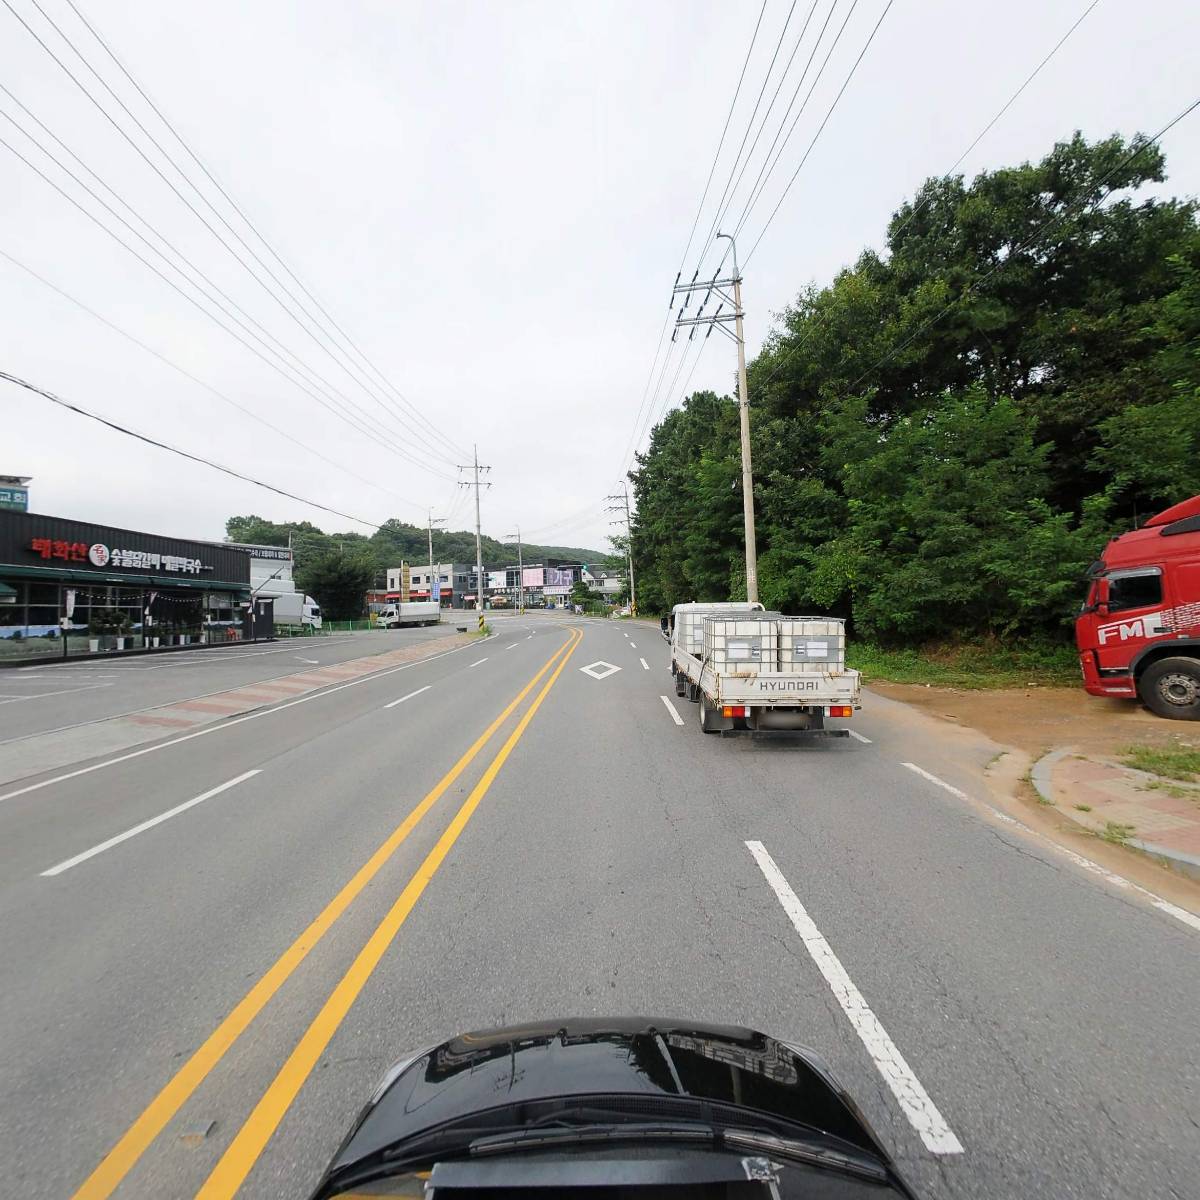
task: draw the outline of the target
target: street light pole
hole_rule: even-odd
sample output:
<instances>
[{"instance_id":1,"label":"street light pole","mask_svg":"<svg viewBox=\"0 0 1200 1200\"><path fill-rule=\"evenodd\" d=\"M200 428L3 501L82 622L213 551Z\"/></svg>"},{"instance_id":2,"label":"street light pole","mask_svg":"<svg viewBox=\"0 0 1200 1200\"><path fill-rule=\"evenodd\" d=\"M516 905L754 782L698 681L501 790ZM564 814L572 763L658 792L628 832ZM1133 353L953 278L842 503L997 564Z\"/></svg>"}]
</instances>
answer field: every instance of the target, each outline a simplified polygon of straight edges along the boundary
<instances>
[{"instance_id":1,"label":"street light pole","mask_svg":"<svg viewBox=\"0 0 1200 1200\"><path fill-rule=\"evenodd\" d=\"M434 565L433 542L433 528L435 524L443 524L445 519L433 519L431 510L428 511L428 544L429 566L429 599L433 600L433 585ZM439 605L440 603L440 584L439 586Z\"/></svg>"}]
</instances>

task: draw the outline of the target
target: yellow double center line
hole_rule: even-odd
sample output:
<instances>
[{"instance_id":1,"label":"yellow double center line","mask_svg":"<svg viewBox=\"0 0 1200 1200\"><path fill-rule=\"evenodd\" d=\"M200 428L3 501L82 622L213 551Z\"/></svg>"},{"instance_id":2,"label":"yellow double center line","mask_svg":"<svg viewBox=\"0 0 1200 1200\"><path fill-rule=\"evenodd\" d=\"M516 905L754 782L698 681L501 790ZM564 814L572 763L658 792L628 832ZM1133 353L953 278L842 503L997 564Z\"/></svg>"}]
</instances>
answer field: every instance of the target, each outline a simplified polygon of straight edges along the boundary
<instances>
[{"instance_id":1,"label":"yellow double center line","mask_svg":"<svg viewBox=\"0 0 1200 1200\"><path fill-rule=\"evenodd\" d=\"M568 641L547 662L248 993L142 1113L73 1196L75 1200L99 1200L110 1195L154 1140L313 948L375 876L410 833L552 667L553 673L494 758L443 834L349 968L201 1189L204 1197L232 1196L241 1184L369 976L462 831L580 641L583 631L573 628Z\"/></svg>"}]
</instances>

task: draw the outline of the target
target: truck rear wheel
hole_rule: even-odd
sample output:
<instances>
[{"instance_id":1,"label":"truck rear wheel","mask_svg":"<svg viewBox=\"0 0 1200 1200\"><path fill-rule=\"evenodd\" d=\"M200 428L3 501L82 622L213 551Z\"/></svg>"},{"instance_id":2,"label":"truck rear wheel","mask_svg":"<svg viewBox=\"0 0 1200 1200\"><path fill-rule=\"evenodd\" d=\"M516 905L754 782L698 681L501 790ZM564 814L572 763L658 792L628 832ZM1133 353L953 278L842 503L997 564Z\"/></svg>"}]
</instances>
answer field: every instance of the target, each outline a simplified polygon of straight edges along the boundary
<instances>
[{"instance_id":1,"label":"truck rear wheel","mask_svg":"<svg viewBox=\"0 0 1200 1200\"><path fill-rule=\"evenodd\" d=\"M699 717L702 730L706 733L714 733L718 731L719 726L706 696L701 692L699 700Z\"/></svg>"},{"instance_id":2,"label":"truck rear wheel","mask_svg":"<svg viewBox=\"0 0 1200 1200\"><path fill-rule=\"evenodd\" d=\"M1200 660L1181 657L1160 659L1147 667L1138 680L1138 689L1141 700L1156 714L1169 719L1200 720Z\"/></svg>"}]
</instances>

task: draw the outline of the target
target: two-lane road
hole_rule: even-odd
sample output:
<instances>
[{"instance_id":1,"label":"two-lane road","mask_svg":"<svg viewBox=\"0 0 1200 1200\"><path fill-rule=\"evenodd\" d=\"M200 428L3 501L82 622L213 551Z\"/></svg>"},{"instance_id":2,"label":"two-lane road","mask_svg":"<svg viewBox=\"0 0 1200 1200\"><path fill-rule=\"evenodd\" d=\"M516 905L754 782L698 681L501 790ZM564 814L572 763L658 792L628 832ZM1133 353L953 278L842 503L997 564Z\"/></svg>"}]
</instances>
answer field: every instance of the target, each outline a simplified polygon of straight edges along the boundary
<instances>
[{"instance_id":1,"label":"two-lane road","mask_svg":"<svg viewBox=\"0 0 1200 1200\"><path fill-rule=\"evenodd\" d=\"M919 1189L932 1195L1187 1196L1200 1170L1200 1042L1193 1031L1200 931L959 799L942 749L869 702L850 740L800 745L707 737L671 685L664 646L647 624L496 615L496 637L434 660L376 674L184 742L165 739L137 757L20 782L46 785L0 801L0 960L3 964L1 1139L12 1194L24 1196L304 1195L384 1068L404 1052L468 1028L560 1015L660 1013L752 1025L816 1049L848 1087Z\"/></svg>"}]
</instances>

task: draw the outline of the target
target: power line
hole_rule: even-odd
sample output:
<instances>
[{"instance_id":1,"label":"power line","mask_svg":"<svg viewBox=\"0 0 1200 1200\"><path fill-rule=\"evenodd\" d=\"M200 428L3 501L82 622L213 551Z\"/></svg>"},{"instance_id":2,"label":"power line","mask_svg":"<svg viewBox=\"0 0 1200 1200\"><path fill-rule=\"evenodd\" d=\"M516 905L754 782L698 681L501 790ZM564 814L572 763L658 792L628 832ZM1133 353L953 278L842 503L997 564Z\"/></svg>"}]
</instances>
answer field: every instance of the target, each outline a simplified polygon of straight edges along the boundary
<instances>
[{"instance_id":1,"label":"power line","mask_svg":"<svg viewBox=\"0 0 1200 1200\"><path fill-rule=\"evenodd\" d=\"M715 172L746 73L766 8L766 0L763 1L744 60L703 191L677 271L676 284L683 271ZM634 444L628 444L622 455L622 463L626 463L636 447L637 432L641 425L643 414L650 392L650 388L664 343L666 332L671 320L669 308L661 327L652 363L633 424ZM650 400L651 411L654 401Z\"/></svg>"},{"instance_id":2,"label":"power line","mask_svg":"<svg viewBox=\"0 0 1200 1200\"><path fill-rule=\"evenodd\" d=\"M178 143L281 267L381 383L394 394L419 421L450 450L457 454L463 452L391 383L332 317L297 276L183 138L117 56L106 41L79 9L73 0L66 0L78 18Z\"/></svg>"},{"instance_id":3,"label":"power line","mask_svg":"<svg viewBox=\"0 0 1200 1200\"><path fill-rule=\"evenodd\" d=\"M835 97L793 174L789 180L767 220L747 255L745 262L749 262L794 184L858 68L866 54L886 16L895 0L887 0L887 3ZM757 198L756 196L739 221L739 228L748 218ZM844 22L830 50L831 55L845 27ZM770 170L762 185L764 190L771 173ZM759 197L763 193L760 188Z\"/></svg>"},{"instance_id":4,"label":"power line","mask_svg":"<svg viewBox=\"0 0 1200 1200\"><path fill-rule=\"evenodd\" d=\"M952 165L942 176L942 180L948 180L959 166L968 156L1002 117L1098 4L1101 0L1093 0L1034 69L1025 79ZM927 205L931 196L927 194L919 203L915 205L904 222L891 236L894 241Z\"/></svg>"},{"instance_id":5,"label":"power line","mask_svg":"<svg viewBox=\"0 0 1200 1200\"><path fill-rule=\"evenodd\" d=\"M1094 0L1014 92L1007 101L942 177L949 178L957 167L963 161L1023 92L1028 85L1040 72L1100 1ZM782 357L768 376L758 386L765 387L774 380L782 369L810 340L817 325L811 324L803 337L789 350ZM927 194L914 208L905 222L891 237L896 238L923 207L929 203L930 198Z\"/></svg>"},{"instance_id":6,"label":"power line","mask_svg":"<svg viewBox=\"0 0 1200 1200\"><path fill-rule=\"evenodd\" d=\"M1069 208L1041 225L1023 241L1011 249L1005 257L978 279L969 285L955 298L902 342L889 351L849 385L850 392L886 361L902 350L994 275L1009 264L1015 257L1048 232L1070 218L1095 208L1118 189L1115 187L1074 209ZM1147 149L1158 142L1166 133L1200 105L1199 97L1152 137L1139 142L1133 149L1105 173L1093 186L1098 188Z\"/></svg>"},{"instance_id":7,"label":"power line","mask_svg":"<svg viewBox=\"0 0 1200 1200\"><path fill-rule=\"evenodd\" d=\"M328 383L320 375L310 369L281 342L247 312L94 171L8 89L0 83L0 90L6 95L108 193L208 286L208 291L193 279L100 196L9 113L0 110L0 115L17 129L46 157L151 251L261 346L284 363L286 354L295 364L287 363L289 369L301 373L307 370L321 384ZM336 394L361 415L361 425L350 422L354 428L416 465L435 473L427 464L391 439L390 435L383 441L370 425L371 415L335 389ZM79 209L94 220L94 215L89 213L5 140L0 137L0 142ZM340 415L340 407L330 392L313 382L312 386L323 393L335 408L326 407ZM101 228L137 257L142 258L98 220ZM140 259L171 286L176 286L145 260ZM243 338L217 322L226 331L250 348ZM262 335L249 328L252 323ZM225 301L213 297L213 291ZM285 375L289 382L297 382ZM211 318L212 314L201 308Z\"/></svg>"},{"instance_id":8,"label":"power line","mask_svg":"<svg viewBox=\"0 0 1200 1200\"><path fill-rule=\"evenodd\" d=\"M728 200L724 208L718 211L715 227L720 228L724 226L726 216L732 204L770 117L783 85L790 71L792 63L802 44L818 4L820 0L813 0L803 25L781 74L771 100L759 126L758 130L730 191ZM796 95L798 94L821 39L819 35L781 122L780 131L786 122ZM765 157L768 161L774 146L774 140ZM837 1L830 8L830 16ZM779 134L777 130L775 137L777 142Z\"/></svg>"},{"instance_id":9,"label":"power line","mask_svg":"<svg viewBox=\"0 0 1200 1200\"><path fill-rule=\"evenodd\" d=\"M773 157L786 127L788 131L779 153L780 157L793 131L806 109L829 59L828 53L789 127L789 118L805 82L832 18L840 0L832 0L792 95L770 145L762 161L743 210L735 226L735 237L742 227L747 213L756 200L765 176L773 169L778 157ZM855 0L843 24L842 30L850 19L857 4ZM832 44L836 46L840 31Z\"/></svg>"},{"instance_id":10,"label":"power line","mask_svg":"<svg viewBox=\"0 0 1200 1200\"><path fill-rule=\"evenodd\" d=\"M239 472L208 459L137 432L105 417L66 400L49 391L0 369L0 378L43 397L62 408L92 420L117 432L264 489L331 514L366 526L374 530L381 528L379 524L332 508Z\"/></svg>"},{"instance_id":11,"label":"power line","mask_svg":"<svg viewBox=\"0 0 1200 1200\"><path fill-rule=\"evenodd\" d=\"M102 104L17 11L9 0L3 0L5 6L50 57L147 165L246 271L301 329L343 369L345 367L262 279L167 176ZM148 130L36 0L31 0L34 6L60 37L158 151L202 201L233 234L279 286L277 279L245 243ZM349 399L311 367L306 367L307 371L349 403ZM380 400L364 387L365 392L378 404ZM442 456L447 465L453 465L452 460Z\"/></svg>"},{"instance_id":12,"label":"power line","mask_svg":"<svg viewBox=\"0 0 1200 1200\"><path fill-rule=\"evenodd\" d=\"M8 150L72 205L187 301L289 382L296 386L328 410L347 422L352 428L426 470L445 478L388 438L381 437L382 431L373 431L365 419L352 419L310 386L306 379L296 379L286 371L296 369L287 364L281 355L218 302L212 299L127 221L7 114L0 113L22 132L36 147L69 176L106 210L198 291L267 350L274 354L287 369L268 358L238 333L225 324L112 230L8 141L0 136L0 145Z\"/></svg>"},{"instance_id":13,"label":"power line","mask_svg":"<svg viewBox=\"0 0 1200 1200\"><path fill-rule=\"evenodd\" d=\"M0 256L57 294L154 357L181 375L274 433L362 483L366 484L414 508L420 508L419 504L395 493L372 480L329 458L320 451L298 439L190 372L64 290L0 247Z\"/></svg>"},{"instance_id":14,"label":"power line","mask_svg":"<svg viewBox=\"0 0 1200 1200\"><path fill-rule=\"evenodd\" d=\"M761 88L748 122L727 181L717 205L717 214L721 212L732 180L741 159L741 155L752 127L768 83L798 0L792 0ZM715 213L714 219L705 238L700 254L701 264L712 244L717 226L717 217Z\"/></svg>"}]
</instances>

